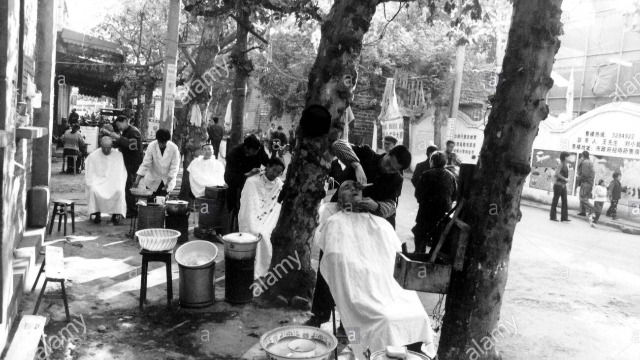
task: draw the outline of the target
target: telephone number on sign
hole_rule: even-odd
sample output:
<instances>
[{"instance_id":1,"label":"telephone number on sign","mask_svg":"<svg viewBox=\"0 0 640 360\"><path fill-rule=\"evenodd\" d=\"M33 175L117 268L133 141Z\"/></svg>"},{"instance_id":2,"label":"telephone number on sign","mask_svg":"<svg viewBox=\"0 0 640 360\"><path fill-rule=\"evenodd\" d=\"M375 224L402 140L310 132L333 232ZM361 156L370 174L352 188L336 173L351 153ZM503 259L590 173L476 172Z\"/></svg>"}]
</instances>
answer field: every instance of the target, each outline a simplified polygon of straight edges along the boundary
<instances>
[{"instance_id":1,"label":"telephone number on sign","mask_svg":"<svg viewBox=\"0 0 640 360\"><path fill-rule=\"evenodd\" d=\"M635 134L619 133L613 133L612 136L613 138L628 139L633 139L635 138Z\"/></svg>"}]
</instances>

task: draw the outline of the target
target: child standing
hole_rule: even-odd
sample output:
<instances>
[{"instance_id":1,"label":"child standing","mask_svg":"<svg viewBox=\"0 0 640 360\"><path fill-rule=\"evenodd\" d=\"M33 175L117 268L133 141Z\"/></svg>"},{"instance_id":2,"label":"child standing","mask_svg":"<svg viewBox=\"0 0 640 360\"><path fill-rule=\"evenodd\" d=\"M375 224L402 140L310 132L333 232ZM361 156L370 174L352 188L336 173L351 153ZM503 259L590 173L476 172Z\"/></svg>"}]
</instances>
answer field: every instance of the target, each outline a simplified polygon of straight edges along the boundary
<instances>
[{"instance_id":1,"label":"child standing","mask_svg":"<svg viewBox=\"0 0 640 360\"><path fill-rule=\"evenodd\" d=\"M608 196L611 202L609 209L607 211L606 216L612 217L613 221L617 219L617 206L618 202L621 197L621 193L622 189L620 180L621 178L621 173L617 171L613 173L613 181L609 184L608 191Z\"/></svg>"},{"instance_id":2,"label":"child standing","mask_svg":"<svg viewBox=\"0 0 640 360\"><path fill-rule=\"evenodd\" d=\"M604 203L607 199L608 192L604 185L604 180L600 179L594 189L594 204L597 211L592 225L598 222L601 213L603 208Z\"/></svg>"}]
</instances>

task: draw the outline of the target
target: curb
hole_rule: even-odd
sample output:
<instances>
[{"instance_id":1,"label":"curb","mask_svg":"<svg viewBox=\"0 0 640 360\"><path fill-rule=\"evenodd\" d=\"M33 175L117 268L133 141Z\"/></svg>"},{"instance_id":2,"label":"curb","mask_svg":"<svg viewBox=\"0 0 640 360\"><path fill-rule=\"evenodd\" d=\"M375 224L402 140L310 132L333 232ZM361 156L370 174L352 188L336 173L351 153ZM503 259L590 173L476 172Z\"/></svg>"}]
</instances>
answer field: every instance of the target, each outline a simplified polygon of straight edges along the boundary
<instances>
[{"instance_id":1,"label":"curb","mask_svg":"<svg viewBox=\"0 0 640 360\"><path fill-rule=\"evenodd\" d=\"M605 217L601 217L598 222L598 225L602 225L614 228L629 234L640 235L640 226L635 226L626 224L611 220ZM545 210L549 210L549 206L545 204L541 204L527 200L521 200L521 205L540 209ZM569 213L569 217L576 219L584 219L585 217L577 215L573 213Z\"/></svg>"}]
</instances>

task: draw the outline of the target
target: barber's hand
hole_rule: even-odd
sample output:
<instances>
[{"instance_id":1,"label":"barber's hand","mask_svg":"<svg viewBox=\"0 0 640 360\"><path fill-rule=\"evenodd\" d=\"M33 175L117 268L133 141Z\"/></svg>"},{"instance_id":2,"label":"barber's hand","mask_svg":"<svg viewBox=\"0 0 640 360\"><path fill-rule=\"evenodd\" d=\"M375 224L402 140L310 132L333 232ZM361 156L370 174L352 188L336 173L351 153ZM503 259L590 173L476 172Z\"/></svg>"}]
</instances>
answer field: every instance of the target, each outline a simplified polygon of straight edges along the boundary
<instances>
[{"instance_id":1,"label":"barber's hand","mask_svg":"<svg viewBox=\"0 0 640 360\"><path fill-rule=\"evenodd\" d=\"M138 175L135 180L133 186L134 188L138 188L139 184L140 181L142 177Z\"/></svg>"},{"instance_id":2,"label":"barber's hand","mask_svg":"<svg viewBox=\"0 0 640 360\"><path fill-rule=\"evenodd\" d=\"M363 200L357 202L356 205L361 211L371 212L375 212L379 208L379 204L375 201L370 198L363 198Z\"/></svg>"},{"instance_id":3,"label":"barber's hand","mask_svg":"<svg viewBox=\"0 0 640 360\"><path fill-rule=\"evenodd\" d=\"M116 141L120 139L120 135L118 135L118 134L114 132L110 132L109 136L115 140L116 140Z\"/></svg>"},{"instance_id":4,"label":"barber's hand","mask_svg":"<svg viewBox=\"0 0 640 360\"><path fill-rule=\"evenodd\" d=\"M249 172L244 175L247 177L249 177L260 173L260 169L259 168L255 168L253 169Z\"/></svg>"},{"instance_id":5,"label":"barber's hand","mask_svg":"<svg viewBox=\"0 0 640 360\"><path fill-rule=\"evenodd\" d=\"M363 185L367 184L367 178L363 168L362 165L358 164L355 169L355 173L357 181L359 184Z\"/></svg>"}]
</instances>

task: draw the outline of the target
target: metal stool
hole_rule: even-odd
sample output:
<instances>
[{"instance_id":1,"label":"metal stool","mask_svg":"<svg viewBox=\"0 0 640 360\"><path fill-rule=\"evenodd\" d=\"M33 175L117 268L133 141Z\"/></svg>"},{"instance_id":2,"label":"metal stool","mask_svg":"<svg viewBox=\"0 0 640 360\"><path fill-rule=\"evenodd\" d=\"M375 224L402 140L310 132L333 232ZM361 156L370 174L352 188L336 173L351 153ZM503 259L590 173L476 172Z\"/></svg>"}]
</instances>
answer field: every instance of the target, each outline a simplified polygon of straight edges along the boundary
<instances>
[{"instance_id":1,"label":"metal stool","mask_svg":"<svg viewBox=\"0 0 640 360\"><path fill-rule=\"evenodd\" d=\"M65 173L66 172L65 167L65 163L68 163L68 158L72 158L73 162L74 175L76 173L78 173L78 168L77 164L78 156L76 155L64 155L63 158L62 169L61 173Z\"/></svg>"},{"instance_id":2,"label":"metal stool","mask_svg":"<svg viewBox=\"0 0 640 360\"><path fill-rule=\"evenodd\" d=\"M171 302L173 297L171 264L172 260L173 250L157 252L149 251L144 249L139 252L142 256L141 284L140 297L140 302L139 304L140 310L144 310L144 301L146 300L147 288L147 282L148 262L164 262L166 267L167 287L167 302L168 308L171 308Z\"/></svg>"},{"instance_id":3,"label":"metal stool","mask_svg":"<svg viewBox=\"0 0 640 360\"><path fill-rule=\"evenodd\" d=\"M71 214L72 222L72 233L75 233L75 202L68 200L61 199L57 200L52 200L54 206L50 222L49 231L51 235L54 224L56 214L58 217L58 232L60 231L62 223L62 219L64 218L64 234L66 237L67 213Z\"/></svg>"}]
</instances>

